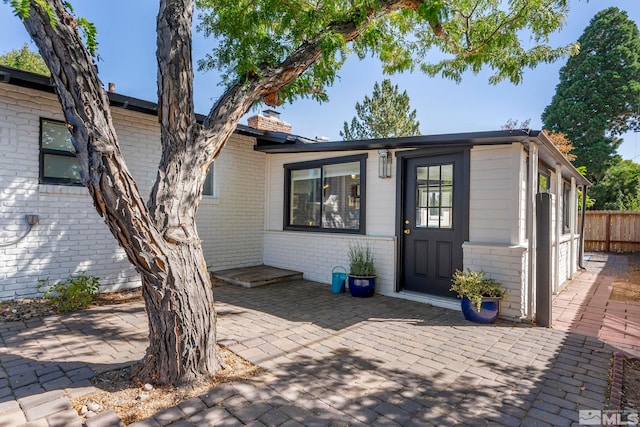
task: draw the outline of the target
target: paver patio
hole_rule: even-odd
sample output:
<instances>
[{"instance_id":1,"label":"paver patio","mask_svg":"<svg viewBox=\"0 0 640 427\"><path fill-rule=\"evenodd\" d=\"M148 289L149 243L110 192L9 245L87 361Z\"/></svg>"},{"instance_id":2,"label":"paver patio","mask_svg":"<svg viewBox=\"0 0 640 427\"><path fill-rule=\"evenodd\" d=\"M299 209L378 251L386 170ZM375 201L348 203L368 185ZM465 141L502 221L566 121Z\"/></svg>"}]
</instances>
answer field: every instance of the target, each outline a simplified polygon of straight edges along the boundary
<instances>
[{"instance_id":1,"label":"paver patio","mask_svg":"<svg viewBox=\"0 0 640 427\"><path fill-rule=\"evenodd\" d=\"M562 310L561 331L502 321L490 326L467 323L459 312L377 295L367 300L332 294L328 285L299 281L250 289L229 285L214 289L219 317L218 340L242 357L264 368L265 372L249 380L226 384L134 425L139 426L241 425L264 426L334 425L411 426L463 424L468 425L577 425L579 409L605 409L610 357L618 343L577 329L588 316L578 315L586 303L567 304ZM141 302L117 306L98 307L71 315L0 324L0 427L26 425L31 426L82 425L70 405L69 397L90 391L88 379L96 372L140 359L146 345L146 319ZM616 268L625 268L619 257L611 256L608 264L591 265L579 278L587 288L599 287ZM91 419L90 427L118 425L108 414ZM587 305L599 305L604 293L594 292ZM628 351L639 350L632 340L623 344ZM625 325L635 321L630 317L624 319ZM575 319L568 322L573 307Z\"/></svg>"}]
</instances>

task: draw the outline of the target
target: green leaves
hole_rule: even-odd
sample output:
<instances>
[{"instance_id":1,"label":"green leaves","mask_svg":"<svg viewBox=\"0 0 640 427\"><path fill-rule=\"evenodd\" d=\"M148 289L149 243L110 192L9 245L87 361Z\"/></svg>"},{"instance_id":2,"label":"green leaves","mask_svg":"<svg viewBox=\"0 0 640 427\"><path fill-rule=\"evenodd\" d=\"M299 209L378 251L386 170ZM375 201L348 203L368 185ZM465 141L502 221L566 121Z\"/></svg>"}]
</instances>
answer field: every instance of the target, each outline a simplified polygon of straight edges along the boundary
<instances>
[{"instance_id":1,"label":"green leaves","mask_svg":"<svg viewBox=\"0 0 640 427\"><path fill-rule=\"evenodd\" d=\"M77 25L83 37L87 50L96 60L100 59L97 51L98 45L97 36L98 32L94 24L90 22L84 17L76 17L74 13L72 4L65 0L62 4L68 13L72 15L76 20ZM47 14L49 21L54 29L59 23L59 18L49 3L45 0L10 0L15 15L22 19L29 17L31 7L32 3L43 10ZM8 0L2 0L6 3Z\"/></svg>"},{"instance_id":2,"label":"green leaves","mask_svg":"<svg viewBox=\"0 0 640 427\"><path fill-rule=\"evenodd\" d=\"M416 119L416 110L410 111L409 97L406 92L400 93L397 85L393 86L390 80L384 79L381 85L375 83L372 97L366 96L362 104L356 103L356 109L357 117L353 118L350 125L344 122L343 129L340 134L344 140L353 140L383 138L420 135L419 123Z\"/></svg>"},{"instance_id":3,"label":"green leaves","mask_svg":"<svg viewBox=\"0 0 640 427\"><path fill-rule=\"evenodd\" d=\"M44 75L49 76L50 72L41 56L37 53L30 50L26 42L21 49L12 50L0 56L0 65L8 66L19 69Z\"/></svg>"},{"instance_id":4,"label":"green leaves","mask_svg":"<svg viewBox=\"0 0 640 427\"><path fill-rule=\"evenodd\" d=\"M545 128L565 133L575 148L573 152L577 157L575 164L579 166L587 166L589 179L596 183L603 178L606 170L612 164L615 151L621 141L615 136L630 130L640 130L640 115L638 111L638 100L640 96L640 33L635 23L627 18L627 13L615 8L609 8L596 14L579 39L580 52L570 58L560 72L560 82L551 103L545 110L542 117Z\"/></svg>"},{"instance_id":5,"label":"green leaves","mask_svg":"<svg viewBox=\"0 0 640 427\"><path fill-rule=\"evenodd\" d=\"M218 0L198 0L201 22L198 29L215 38L218 44L199 64L201 69L215 68L221 71L227 84L261 76L267 69L279 67L297 48L310 44L316 45L321 57L322 66L309 68L312 77L303 76L307 83L299 85L292 83L282 91L288 99L310 95L308 89L322 87L332 83L346 57L354 51L361 58L372 54L381 60L385 72L392 73L418 68L430 75L437 75L459 81L466 72L478 73L484 66L495 70L489 81L494 84L504 80L520 83L524 70L542 62L550 62L575 51L575 45L554 48L547 44L548 35L564 26L567 9L567 0L513 0L506 2L495 0L436 0L413 3L389 0L353 0L349 2L329 0L291 2L284 0L241 0L237 3ZM359 29L353 42L346 41L343 30L351 27Z\"/></svg>"}]
</instances>

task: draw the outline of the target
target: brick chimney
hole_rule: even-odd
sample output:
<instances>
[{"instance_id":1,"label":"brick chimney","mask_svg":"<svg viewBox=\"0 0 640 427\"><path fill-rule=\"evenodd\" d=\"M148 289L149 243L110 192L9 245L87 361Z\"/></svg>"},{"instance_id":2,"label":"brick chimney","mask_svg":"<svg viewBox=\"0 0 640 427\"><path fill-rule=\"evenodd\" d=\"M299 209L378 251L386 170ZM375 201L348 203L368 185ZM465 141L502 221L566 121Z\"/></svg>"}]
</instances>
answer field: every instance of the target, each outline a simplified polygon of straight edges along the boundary
<instances>
[{"instance_id":1,"label":"brick chimney","mask_svg":"<svg viewBox=\"0 0 640 427\"><path fill-rule=\"evenodd\" d=\"M292 125L279 119L280 113L273 110L265 110L260 113L247 119L248 125L249 126L256 129L262 130L286 133L291 133Z\"/></svg>"}]
</instances>

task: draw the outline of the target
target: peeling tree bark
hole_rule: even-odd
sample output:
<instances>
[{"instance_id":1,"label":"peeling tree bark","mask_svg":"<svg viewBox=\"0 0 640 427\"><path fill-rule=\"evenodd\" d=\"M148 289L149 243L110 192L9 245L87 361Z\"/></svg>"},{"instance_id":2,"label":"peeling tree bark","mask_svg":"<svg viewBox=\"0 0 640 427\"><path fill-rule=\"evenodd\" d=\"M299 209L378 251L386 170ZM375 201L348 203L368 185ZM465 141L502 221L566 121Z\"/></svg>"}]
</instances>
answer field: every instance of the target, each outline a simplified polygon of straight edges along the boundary
<instances>
[{"instance_id":1,"label":"peeling tree bark","mask_svg":"<svg viewBox=\"0 0 640 427\"><path fill-rule=\"evenodd\" d=\"M158 105L162 152L156 181L146 205L122 155L113 124L107 95L99 79L92 59L83 46L74 18L65 9L61 0L46 0L58 21L54 26L50 23L47 13L37 1L30 2L30 15L22 20L49 68L71 135L81 169L81 179L89 191L95 207L141 276L149 326L149 346L136 374L141 380L158 384L185 384L213 375L219 367L216 351L215 315L211 285L195 222L206 171L236 128L238 122L254 103L268 94L277 92L298 77L320 57L319 36L300 45L278 68L263 68L261 77L231 86L212 108L202 126L197 123L193 103L193 76L191 52L191 28L194 5L192 0L161 0L157 19ZM380 9L370 10L364 23L344 22L333 24L328 30L341 34L348 42L358 37L370 22L388 13L403 7L416 8L421 1L383 1Z\"/></svg>"}]
</instances>

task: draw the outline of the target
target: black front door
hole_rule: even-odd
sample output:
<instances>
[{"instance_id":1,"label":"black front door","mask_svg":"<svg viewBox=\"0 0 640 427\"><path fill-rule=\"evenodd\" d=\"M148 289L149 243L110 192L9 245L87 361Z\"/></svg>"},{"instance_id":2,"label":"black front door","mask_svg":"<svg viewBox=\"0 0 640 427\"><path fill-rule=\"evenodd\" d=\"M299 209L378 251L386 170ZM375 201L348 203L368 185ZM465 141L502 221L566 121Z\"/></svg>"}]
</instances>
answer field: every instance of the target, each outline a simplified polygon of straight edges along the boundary
<instances>
[{"instance_id":1,"label":"black front door","mask_svg":"<svg viewBox=\"0 0 640 427\"><path fill-rule=\"evenodd\" d=\"M406 159L404 165L402 232L402 268L401 287L407 290L440 296L452 297L456 295L449 291L451 284L450 280L455 270L463 268L463 260L462 245L465 238L466 221L468 217L464 212L467 207L465 200L467 189L464 179L467 174L463 152L459 153Z\"/></svg>"}]
</instances>

